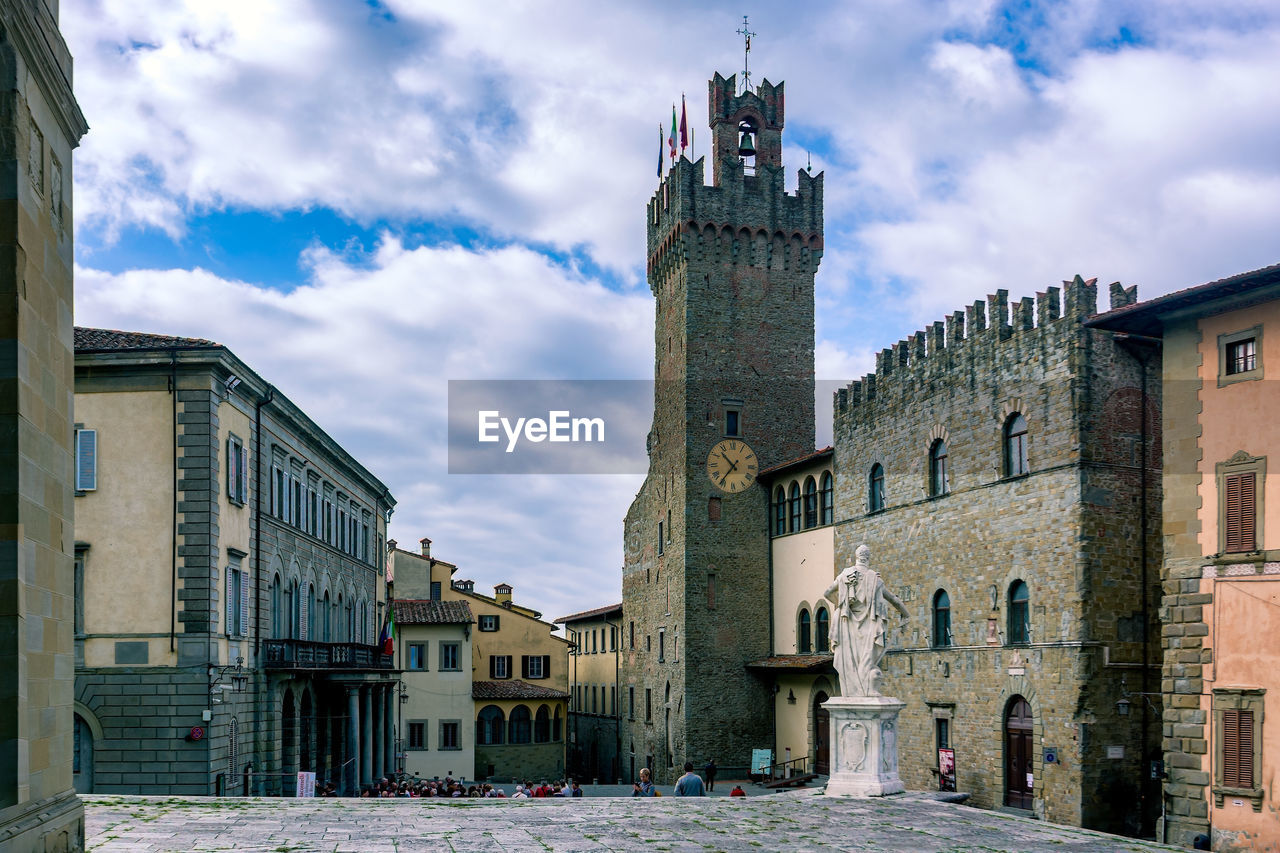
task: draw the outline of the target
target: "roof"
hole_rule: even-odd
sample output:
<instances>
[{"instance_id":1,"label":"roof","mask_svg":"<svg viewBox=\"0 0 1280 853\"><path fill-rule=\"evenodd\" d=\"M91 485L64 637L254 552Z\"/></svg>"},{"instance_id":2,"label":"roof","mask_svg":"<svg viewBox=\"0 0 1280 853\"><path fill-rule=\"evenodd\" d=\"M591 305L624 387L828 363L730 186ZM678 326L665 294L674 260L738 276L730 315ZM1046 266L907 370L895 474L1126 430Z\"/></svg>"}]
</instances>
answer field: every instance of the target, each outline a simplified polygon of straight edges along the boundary
<instances>
[{"instance_id":1,"label":"roof","mask_svg":"<svg viewBox=\"0 0 1280 853\"><path fill-rule=\"evenodd\" d=\"M472 691L473 699L490 699L494 700L511 699L569 699L569 693L535 685L519 680L504 680L502 681L473 681Z\"/></svg>"},{"instance_id":2,"label":"roof","mask_svg":"<svg viewBox=\"0 0 1280 853\"><path fill-rule=\"evenodd\" d=\"M474 621L468 603L464 601L414 600L392 600L396 622L400 624L466 624Z\"/></svg>"},{"instance_id":3,"label":"roof","mask_svg":"<svg viewBox=\"0 0 1280 853\"><path fill-rule=\"evenodd\" d=\"M1280 264L1266 267L1182 290L1149 300L1105 312L1087 320L1084 326L1156 336L1163 333L1162 316L1174 311L1191 308L1225 298L1247 296L1269 286L1280 285ZM1270 294L1265 298L1275 298Z\"/></svg>"},{"instance_id":4,"label":"roof","mask_svg":"<svg viewBox=\"0 0 1280 853\"><path fill-rule=\"evenodd\" d=\"M105 329L78 327L74 328L74 346L77 351L99 351L165 349L183 348L187 349L216 348L223 346L216 342L204 339Z\"/></svg>"},{"instance_id":5,"label":"roof","mask_svg":"<svg viewBox=\"0 0 1280 853\"><path fill-rule=\"evenodd\" d=\"M623 609L623 605L620 601L619 603L593 609L573 614L556 619L554 622L558 624L580 621L610 614L615 612L621 614Z\"/></svg>"},{"instance_id":6,"label":"roof","mask_svg":"<svg viewBox=\"0 0 1280 853\"><path fill-rule=\"evenodd\" d=\"M831 445L793 459L767 467L760 472L759 478L767 479L773 475L795 468L806 466L833 455L833 449Z\"/></svg>"},{"instance_id":7,"label":"roof","mask_svg":"<svg viewBox=\"0 0 1280 853\"><path fill-rule=\"evenodd\" d=\"M750 662L746 665L748 669L777 672L834 672L833 655L827 652L826 654L786 655L777 655Z\"/></svg>"}]
</instances>

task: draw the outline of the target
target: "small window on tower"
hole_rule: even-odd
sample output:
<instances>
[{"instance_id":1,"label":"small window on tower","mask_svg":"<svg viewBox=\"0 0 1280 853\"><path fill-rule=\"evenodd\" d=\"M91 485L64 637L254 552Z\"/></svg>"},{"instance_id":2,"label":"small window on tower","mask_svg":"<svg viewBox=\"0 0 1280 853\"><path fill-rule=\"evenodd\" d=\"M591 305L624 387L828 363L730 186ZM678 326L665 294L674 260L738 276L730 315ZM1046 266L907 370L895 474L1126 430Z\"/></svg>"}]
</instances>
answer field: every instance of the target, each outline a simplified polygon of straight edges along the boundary
<instances>
[{"instance_id":1,"label":"small window on tower","mask_svg":"<svg viewBox=\"0 0 1280 853\"><path fill-rule=\"evenodd\" d=\"M728 409L725 414L725 435L735 437L740 435L740 412L733 409Z\"/></svg>"}]
</instances>

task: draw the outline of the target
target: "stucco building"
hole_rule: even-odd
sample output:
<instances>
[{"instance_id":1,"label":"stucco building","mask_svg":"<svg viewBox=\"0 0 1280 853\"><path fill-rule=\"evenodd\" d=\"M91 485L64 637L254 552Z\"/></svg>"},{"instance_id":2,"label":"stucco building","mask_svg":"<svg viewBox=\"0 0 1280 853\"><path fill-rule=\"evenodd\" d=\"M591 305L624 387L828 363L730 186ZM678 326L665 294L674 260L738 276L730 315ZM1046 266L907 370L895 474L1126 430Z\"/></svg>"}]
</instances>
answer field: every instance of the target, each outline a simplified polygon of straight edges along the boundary
<instances>
[{"instance_id":1,"label":"stucco building","mask_svg":"<svg viewBox=\"0 0 1280 853\"><path fill-rule=\"evenodd\" d=\"M624 768L621 762L621 727L623 703L618 691L618 679L621 663L622 604L618 603L559 618L556 623L564 626L571 647L569 653L569 687L570 697L568 714L569 772L574 778L608 784L623 779ZM624 770L633 778L638 769L629 766Z\"/></svg>"},{"instance_id":2,"label":"stucco building","mask_svg":"<svg viewBox=\"0 0 1280 853\"><path fill-rule=\"evenodd\" d=\"M0 511L5 519L0 531L0 849L75 850L84 843L83 810L72 787L73 718L72 714L73 506L72 418L73 282L72 152L88 128L72 92L72 60L59 31L57 0L2 0L0 8L0 162L5 178L0 198L0 349L0 472Z\"/></svg>"},{"instance_id":3,"label":"stucco building","mask_svg":"<svg viewBox=\"0 0 1280 853\"><path fill-rule=\"evenodd\" d=\"M395 600L393 604L398 635L395 644L396 666L401 672L402 700L400 704L401 760L399 767L408 773L424 778L466 778L471 776L475 763L475 719L472 694L472 674L467 662L472 660L472 633L475 620L466 601L418 600Z\"/></svg>"},{"instance_id":4,"label":"stucco building","mask_svg":"<svg viewBox=\"0 0 1280 853\"><path fill-rule=\"evenodd\" d=\"M541 613L514 603L512 586L497 583L493 597L475 592L473 581L453 578L458 566L431 557L429 539L422 539L419 554L403 550L390 543L395 600L465 602L475 621L470 657L462 658L457 665L469 669L474 727L474 766L467 771L473 778L483 780L544 780L563 778L566 771L565 728L568 706L568 641L552 634L556 626L541 619ZM441 712L429 699L415 705L412 694L403 712L406 719L439 719Z\"/></svg>"},{"instance_id":5,"label":"stucco building","mask_svg":"<svg viewBox=\"0 0 1280 853\"><path fill-rule=\"evenodd\" d=\"M1164 429L1163 516L1163 676L1159 688L1164 694L1163 746L1166 773L1164 841L1190 846L1198 835L1209 835L1214 851L1275 849L1280 842L1275 781L1280 765L1280 715L1265 713L1280 689L1280 506L1274 451L1280 452L1280 397L1273 382L1280 362L1280 266L1271 266L1115 310L1094 319L1090 325L1114 331L1116 339L1160 339L1163 344ZM1126 700L1136 711L1145 697Z\"/></svg>"},{"instance_id":6,"label":"stucco building","mask_svg":"<svg viewBox=\"0 0 1280 853\"><path fill-rule=\"evenodd\" d=\"M76 328L75 700L77 788L105 793L272 794L294 791L297 771L312 771L350 793L392 767L395 672L375 642L385 600L382 565L386 521L395 503L385 486L285 396L225 347L207 340L108 330Z\"/></svg>"}]
</instances>

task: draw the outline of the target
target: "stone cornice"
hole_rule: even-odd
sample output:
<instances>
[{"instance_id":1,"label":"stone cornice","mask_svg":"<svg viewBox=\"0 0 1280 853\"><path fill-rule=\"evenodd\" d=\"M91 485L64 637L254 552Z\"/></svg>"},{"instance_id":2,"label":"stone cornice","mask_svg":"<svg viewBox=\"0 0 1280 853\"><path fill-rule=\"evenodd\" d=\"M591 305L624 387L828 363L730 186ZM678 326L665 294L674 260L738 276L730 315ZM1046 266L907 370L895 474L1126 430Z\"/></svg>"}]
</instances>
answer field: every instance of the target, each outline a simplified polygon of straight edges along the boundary
<instances>
[{"instance_id":1,"label":"stone cornice","mask_svg":"<svg viewBox=\"0 0 1280 853\"><path fill-rule=\"evenodd\" d=\"M76 148L89 127L75 99L72 85L72 59L58 28L56 21L42 0L0 0L0 25L21 55L30 73L34 76L65 136L72 148Z\"/></svg>"}]
</instances>

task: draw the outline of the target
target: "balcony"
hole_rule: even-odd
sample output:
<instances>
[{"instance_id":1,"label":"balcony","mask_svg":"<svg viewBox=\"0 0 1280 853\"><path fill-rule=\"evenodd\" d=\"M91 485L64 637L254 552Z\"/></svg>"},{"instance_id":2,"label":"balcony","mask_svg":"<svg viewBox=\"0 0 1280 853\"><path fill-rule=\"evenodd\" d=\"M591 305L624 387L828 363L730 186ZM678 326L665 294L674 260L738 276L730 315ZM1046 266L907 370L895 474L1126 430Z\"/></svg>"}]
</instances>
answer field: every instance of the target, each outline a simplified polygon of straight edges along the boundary
<instances>
[{"instance_id":1,"label":"balcony","mask_svg":"<svg viewBox=\"0 0 1280 853\"><path fill-rule=\"evenodd\" d=\"M263 640L263 666L268 669L319 670L364 670L393 668L393 657L382 653L381 647L377 646L351 643L328 643L288 639Z\"/></svg>"}]
</instances>

